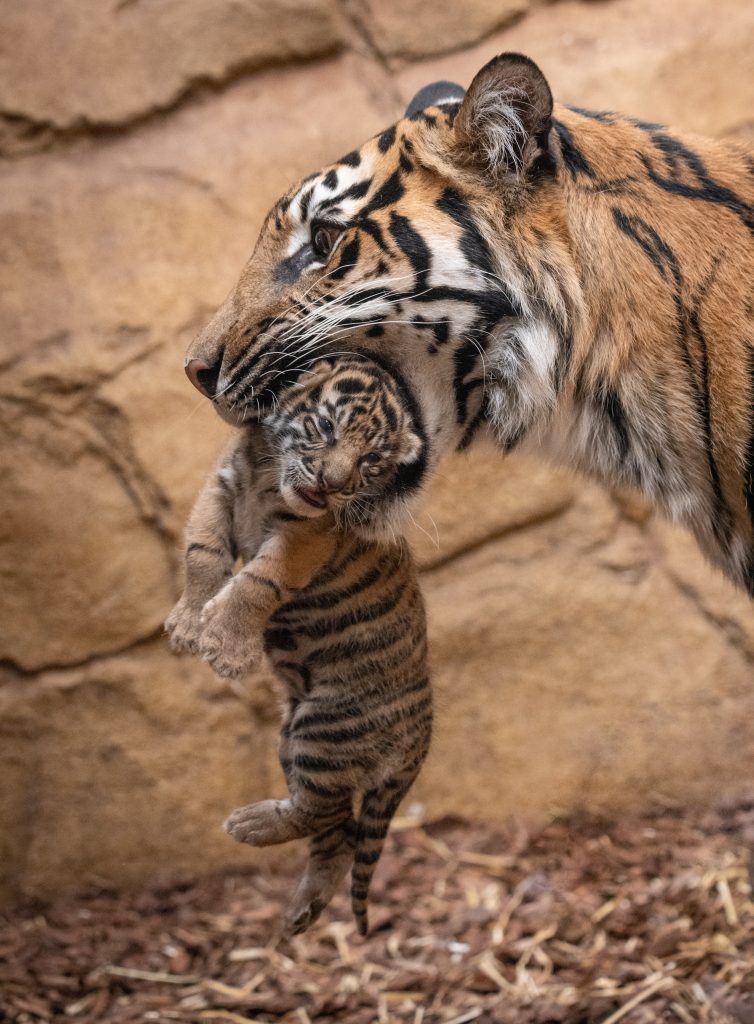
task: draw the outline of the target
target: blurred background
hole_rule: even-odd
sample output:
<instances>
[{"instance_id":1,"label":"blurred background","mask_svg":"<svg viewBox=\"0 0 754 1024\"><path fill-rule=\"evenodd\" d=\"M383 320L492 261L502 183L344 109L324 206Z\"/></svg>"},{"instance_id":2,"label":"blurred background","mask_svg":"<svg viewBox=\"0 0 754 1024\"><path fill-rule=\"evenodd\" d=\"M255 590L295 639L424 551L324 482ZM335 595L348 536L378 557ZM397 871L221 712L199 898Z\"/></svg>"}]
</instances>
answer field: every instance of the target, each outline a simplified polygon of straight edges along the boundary
<instances>
[{"instance_id":1,"label":"blurred background","mask_svg":"<svg viewBox=\"0 0 754 1024\"><path fill-rule=\"evenodd\" d=\"M252 860L219 830L223 817L235 805L283 791L276 756L279 709L270 680L262 673L239 695L198 662L170 655L161 626L180 590L180 537L188 509L227 430L190 387L181 369L185 347L235 281L269 206L291 181L337 157L396 119L417 88L441 76L466 84L486 60L503 49L523 51L540 63L559 101L628 112L690 131L754 141L754 5L748 0L613 0L546 3L526 0L58 0L0 0L0 769L0 887L9 895L45 895L102 882L121 884ZM431 817L451 812L500 821L512 813L540 819L585 809L616 815L663 804L690 805L742 787L754 770L754 618L751 604L705 566L691 539L656 520L636 497L608 492L539 463L479 453L448 464L433 487L414 539L424 569L437 695L437 733L432 755L411 797Z\"/></svg>"}]
</instances>

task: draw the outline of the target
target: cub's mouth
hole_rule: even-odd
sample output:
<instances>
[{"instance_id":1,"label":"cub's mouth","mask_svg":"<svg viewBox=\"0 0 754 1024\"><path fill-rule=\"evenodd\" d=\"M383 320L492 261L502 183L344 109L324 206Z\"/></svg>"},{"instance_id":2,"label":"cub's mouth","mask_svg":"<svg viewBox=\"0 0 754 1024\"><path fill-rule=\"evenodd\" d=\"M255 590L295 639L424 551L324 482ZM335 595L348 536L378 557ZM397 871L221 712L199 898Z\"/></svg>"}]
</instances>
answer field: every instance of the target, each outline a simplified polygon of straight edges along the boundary
<instances>
[{"instance_id":1,"label":"cub's mouth","mask_svg":"<svg viewBox=\"0 0 754 1024\"><path fill-rule=\"evenodd\" d=\"M327 496L322 492L313 488L297 487L294 489L296 496L310 506L319 510L326 510L328 506Z\"/></svg>"}]
</instances>

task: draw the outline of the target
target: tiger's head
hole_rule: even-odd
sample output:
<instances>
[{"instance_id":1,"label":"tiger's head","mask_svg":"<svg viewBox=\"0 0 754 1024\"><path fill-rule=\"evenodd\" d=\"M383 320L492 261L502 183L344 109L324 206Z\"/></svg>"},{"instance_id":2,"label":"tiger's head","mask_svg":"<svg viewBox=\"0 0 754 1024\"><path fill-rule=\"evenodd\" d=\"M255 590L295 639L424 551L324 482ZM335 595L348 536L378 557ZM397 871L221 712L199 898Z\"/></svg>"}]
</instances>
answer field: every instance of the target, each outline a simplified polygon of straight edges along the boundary
<instances>
[{"instance_id":1,"label":"tiger's head","mask_svg":"<svg viewBox=\"0 0 754 1024\"><path fill-rule=\"evenodd\" d=\"M310 518L332 512L340 525L354 527L372 536L382 534L389 523L400 520L404 501L412 492L415 472L426 443L420 428L411 415L412 398L379 365L359 355L319 360L300 382L284 392L272 413L263 418L263 428L275 457L281 495L293 513Z\"/></svg>"},{"instance_id":2,"label":"tiger's head","mask_svg":"<svg viewBox=\"0 0 754 1024\"><path fill-rule=\"evenodd\" d=\"M496 402L510 383L509 429L512 437L529 414L527 397L541 368L568 329L570 311L560 285L569 265L567 227L550 144L552 97L544 76L527 57L506 53L481 70L467 91L445 82L426 88L415 97L402 120L328 167L306 177L278 201L267 216L254 251L231 294L187 352L186 373L222 416L235 423L260 415L323 356L357 352L373 358L416 399L426 439L410 483L415 490L443 453L467 445L485 419L485 375L494 366Z\"/></svg>"}]
</instances>

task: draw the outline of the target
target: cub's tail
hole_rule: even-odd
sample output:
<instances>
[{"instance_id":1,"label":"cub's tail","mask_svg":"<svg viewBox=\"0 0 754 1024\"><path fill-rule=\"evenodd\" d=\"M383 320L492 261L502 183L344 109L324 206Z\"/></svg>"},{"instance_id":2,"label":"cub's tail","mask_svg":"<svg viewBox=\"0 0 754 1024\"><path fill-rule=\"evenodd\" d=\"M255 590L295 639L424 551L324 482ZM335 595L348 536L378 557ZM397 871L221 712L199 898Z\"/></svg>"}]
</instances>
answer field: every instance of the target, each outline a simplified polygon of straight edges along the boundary
<instances>
[{"instance_id":1,"label":"cub's tail","mask_svg":"<svg viewBox=\"0 0 754 1024\"><path fill-rule=\"evenodd\" d=\"M369 889L376 866L382 852L390 823L401 801L408 791L420 767L423 754L419 763L400 775L389 779L378 788L367 791L363 797L356 832L356 844L351 879L351 889L352 909L359 933L364 937L368 930L368 918L367 914Z\"/></svg>"}]
</instances>

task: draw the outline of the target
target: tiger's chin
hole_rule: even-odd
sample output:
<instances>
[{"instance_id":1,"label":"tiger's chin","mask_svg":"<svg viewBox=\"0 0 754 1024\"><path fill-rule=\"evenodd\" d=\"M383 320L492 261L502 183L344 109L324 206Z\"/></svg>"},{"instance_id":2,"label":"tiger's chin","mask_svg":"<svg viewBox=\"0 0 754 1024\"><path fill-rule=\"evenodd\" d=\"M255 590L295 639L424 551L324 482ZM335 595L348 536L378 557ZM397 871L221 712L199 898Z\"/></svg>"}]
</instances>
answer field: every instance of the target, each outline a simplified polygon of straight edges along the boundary
<instances>
[{"instance_id":1,"label":"tiger's chin","mask_svg":"<svg viewBox=\"0 0 754 1024\"><path fill-rule=\"evenodd\" d=\"M248 408L242 411L241 409L231 409L219 402L213 400L213 406L216 412L223 421L234 427L240 427L253 422L258 422L258 417Z\"/></svg>"}]
</instances>

